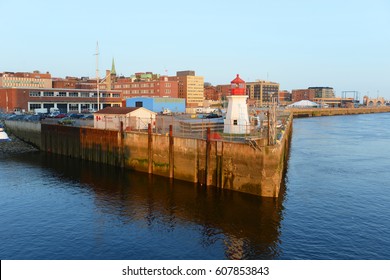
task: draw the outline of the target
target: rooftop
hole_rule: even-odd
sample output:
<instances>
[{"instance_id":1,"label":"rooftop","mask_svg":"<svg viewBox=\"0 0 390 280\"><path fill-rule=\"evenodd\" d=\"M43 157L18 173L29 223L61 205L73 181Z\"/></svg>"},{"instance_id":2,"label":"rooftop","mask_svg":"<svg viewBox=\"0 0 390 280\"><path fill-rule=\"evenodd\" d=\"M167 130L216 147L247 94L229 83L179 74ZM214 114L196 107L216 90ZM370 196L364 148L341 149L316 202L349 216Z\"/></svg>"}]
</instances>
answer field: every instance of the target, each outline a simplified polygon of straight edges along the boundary
<instances>
[{"instance_id":1,"label":"rooftop","mask_svg":"<svg viewBox=\"0 0 390 280\"><path fill-rule=\"evenodd\" d=\"M124 115L134 111L138 109L140 109L140 107L106 107L96 112L95 114L122 114Z\"/></svg>"}]
</instances>

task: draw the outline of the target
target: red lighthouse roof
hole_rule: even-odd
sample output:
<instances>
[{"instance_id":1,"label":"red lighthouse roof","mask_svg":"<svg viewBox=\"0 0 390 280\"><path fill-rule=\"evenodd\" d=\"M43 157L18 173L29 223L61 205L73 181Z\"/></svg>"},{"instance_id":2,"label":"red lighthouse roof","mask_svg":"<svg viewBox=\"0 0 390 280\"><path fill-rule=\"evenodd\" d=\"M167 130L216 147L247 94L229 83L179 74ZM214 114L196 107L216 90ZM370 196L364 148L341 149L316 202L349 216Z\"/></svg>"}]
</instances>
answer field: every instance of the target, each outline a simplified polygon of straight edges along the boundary
<instances>
[{"instance_id":1,"label":"red lighthouse roof","mask_svg":"<svg viewBox=\"0 0 390 280\"><path fill-rule=\"evenodd\" d=\"M235 79L231 81L232 85L234 82L234 84L238 84L242 83L245 84L245 81L240 78L238 73Z\"/></svg>"},{"instance_id":2,"label":"red lighthouse roof","mask_svg":"<svg viewBox=\"0 0 390 280\"><path fill-rule=\"evenodd\" d=\"M231 81L231 95L245 95L245 90L246 92L245 85L245 81L242 80L239 76L239 74L238 73L235 79Z\"/></svg>"}]
</instances>

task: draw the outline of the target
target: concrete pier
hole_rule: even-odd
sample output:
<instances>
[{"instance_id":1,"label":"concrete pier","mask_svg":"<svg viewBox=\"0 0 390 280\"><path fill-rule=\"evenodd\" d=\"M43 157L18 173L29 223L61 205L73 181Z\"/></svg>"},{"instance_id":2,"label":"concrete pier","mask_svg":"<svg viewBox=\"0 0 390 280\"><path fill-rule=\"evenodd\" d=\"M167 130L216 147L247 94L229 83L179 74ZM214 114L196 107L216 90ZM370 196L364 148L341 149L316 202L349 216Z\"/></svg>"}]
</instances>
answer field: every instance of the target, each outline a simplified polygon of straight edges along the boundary
<instances>
[{"instance_id":1,"label":"concrete pier","mask_svg":"<svg viewBox=\"0 0 390 280\"><path fill-rule=\"evenodd\" d=\"M174 137L171 129L169 134L153 134L150 128L145 132L133 132L105 130L83 127L77 127L48 124L41 124L41 133L21 127L21 122L8 122L8 127L23 138L34 139L42 151L108 164L128 169L200 184L206 186L213 186L266 197L278 197L280 186L286 166L286 161L292 129L292 114L285 123L285 128L276 144L268 147L262 139L249 139L245 142L233 142L211 139L209 129L207 139Z\"/></svg>"}]
</instances>

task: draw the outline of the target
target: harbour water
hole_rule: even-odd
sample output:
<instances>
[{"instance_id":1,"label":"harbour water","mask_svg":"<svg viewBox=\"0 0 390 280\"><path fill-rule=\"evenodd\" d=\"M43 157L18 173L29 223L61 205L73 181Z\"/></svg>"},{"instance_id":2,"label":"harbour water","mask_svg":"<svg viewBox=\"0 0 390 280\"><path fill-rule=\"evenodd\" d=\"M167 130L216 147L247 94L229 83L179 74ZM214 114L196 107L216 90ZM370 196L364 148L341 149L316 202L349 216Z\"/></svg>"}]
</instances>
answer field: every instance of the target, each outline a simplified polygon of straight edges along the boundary
<instances>
[{"instance_id":1,"label":"harbour water","mask_svg":"<svg viewBox=\"0 0 390 280\"><path fill-rule=\"evenodd\" d=\"M294 120L293 134L287 172L279 199L260 198L250 195L204 187L189 183L127 171L69 158L35 152L0 154L0 259L390 259L390 141L390 114L377 114L299 119Z\"/></svg>"}]
</instances>

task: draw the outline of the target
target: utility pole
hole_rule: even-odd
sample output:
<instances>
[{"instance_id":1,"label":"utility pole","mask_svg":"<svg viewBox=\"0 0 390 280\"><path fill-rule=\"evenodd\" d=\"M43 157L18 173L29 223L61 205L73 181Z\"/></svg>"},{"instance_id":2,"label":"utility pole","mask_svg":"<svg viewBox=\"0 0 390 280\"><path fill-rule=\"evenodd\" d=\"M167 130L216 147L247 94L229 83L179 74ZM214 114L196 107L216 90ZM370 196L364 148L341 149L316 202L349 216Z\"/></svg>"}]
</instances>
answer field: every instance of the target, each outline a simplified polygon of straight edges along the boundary
<instances>
[{"instance_id":1,"label":"utility pole","mask_svg":"<svg viewBox=\"0 0 390 280\"><path fill-rule=\"evenodd\" d=\"M100 110L100 100L99 83L99 73L98 64L99 52L99 48L98 43L97 41L96 50L96 54L95 52L96 58L96 77L97 93L97 111Z\"/></svg>"},{"instance_id":2,"label":"utility pole","mask_svg":"<svg viewBox=\"0 0 390 280\"><path fill-rule=\"evenodd\" d=\"M274 145L276 141L276 98L274 97L272 97L272 106L269 108L267 116L268 116L268 145Z\"/></svg>"},{"instance_id":3,"label":"utility pole","mask_svg":"<svg viewBox=\"0 0 390 280\"><path fill-rule=\"evenodd\" d=\"M6 112L8 113L9 112L8 101L8 90L6 90Z\"/></svg>"}]
</instances>

